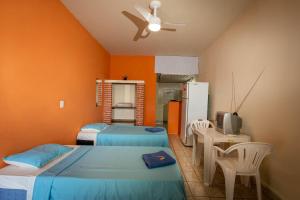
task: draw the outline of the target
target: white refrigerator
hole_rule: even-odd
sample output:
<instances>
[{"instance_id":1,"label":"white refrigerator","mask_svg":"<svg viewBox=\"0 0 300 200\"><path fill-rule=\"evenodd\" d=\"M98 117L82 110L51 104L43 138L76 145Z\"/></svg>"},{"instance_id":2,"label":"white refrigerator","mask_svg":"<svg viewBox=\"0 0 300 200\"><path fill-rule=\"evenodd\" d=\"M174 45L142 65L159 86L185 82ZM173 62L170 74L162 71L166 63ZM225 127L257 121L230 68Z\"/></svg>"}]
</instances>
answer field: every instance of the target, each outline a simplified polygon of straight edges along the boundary
<instances>
[{"instance_id":1,"label":"white refrigerator","mask_svg":"<svg viewBox=\"0 0 300 200\"><path fill-rule=\"evenodd\" d=\"M182 91L182 101L181 124L181 130L180 137L184 145L188 146L192 146L193 140L191 129L189 125L190 122L194 120L201 119L207 119L208 99L208 83L206 82L188 82L183 86Z\"/></svg>"}]
</instances>

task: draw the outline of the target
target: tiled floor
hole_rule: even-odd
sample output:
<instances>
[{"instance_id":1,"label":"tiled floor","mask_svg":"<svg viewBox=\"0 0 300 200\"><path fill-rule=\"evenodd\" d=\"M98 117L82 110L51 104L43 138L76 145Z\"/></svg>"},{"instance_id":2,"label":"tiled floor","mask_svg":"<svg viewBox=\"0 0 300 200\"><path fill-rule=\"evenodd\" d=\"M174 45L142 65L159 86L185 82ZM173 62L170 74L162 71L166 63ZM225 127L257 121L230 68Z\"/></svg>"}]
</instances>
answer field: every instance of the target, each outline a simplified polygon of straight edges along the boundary
<instances>
[{"instance_id":1,"label":"tiled floor","mask_svg":"<svg viewBox=\"0 0 300 200\"><path fill-rule=\"evenodd\" d=\"M203 166L199 167L194 167L192 164L192 147L185 147L181 142L178 136L174 135L170 135L169 138L171 146L176 156L180 166L182 175L183 175L185 182L186 191L188 200L225 200L225 183L223 174L221 169L217 169L216 175L212 186L208 187L203 185ZM253 200L257 199L256 190L255 186L252 185L249 189L239 183L239 178L236 179L235 191L234 195L235 199ZM263 196L263 200L269 200L269 199Z\"/></svg>"}]
</instances>

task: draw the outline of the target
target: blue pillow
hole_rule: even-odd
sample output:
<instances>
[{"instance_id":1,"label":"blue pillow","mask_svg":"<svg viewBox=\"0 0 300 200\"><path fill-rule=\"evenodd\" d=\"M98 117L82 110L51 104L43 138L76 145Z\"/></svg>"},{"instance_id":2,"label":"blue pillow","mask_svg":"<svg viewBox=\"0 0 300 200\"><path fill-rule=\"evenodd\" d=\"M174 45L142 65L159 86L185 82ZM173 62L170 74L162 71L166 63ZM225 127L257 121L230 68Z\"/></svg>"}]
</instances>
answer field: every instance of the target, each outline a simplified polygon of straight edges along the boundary
<instances>
[{"instance_id":1,"label":"blue pillow","mask_svg":"<svg viewBox=\"0 0 300 200\"><path fill-rule=\"evenodd\" d=\"M40 168L47 164L51 161L60 156L72 150L72 148L61 145L55 144L44 144L46 145L41 145L34 148L30 150L20 153L5 157L4 160L5 163L22 167L27 167Z\"/></svg>"},{"instance_id":2,"label":"blue pillow","mask_svg":"<svg viewBox=\"0 0 300 200\"><path fill-rule=\"evenodd\" d=\"M84 131L92 131L99 132L106 128L108 125L104 123L95 123L91 124L88 124L82 127L81 130Z\"/></svg>"},{"instance_id":3,"label":"blue pillow","mask_svg":"<svg viewBox=\"0 0 300 200\"><path fill-rule=\"evenodd\" d=\"M63 145L55 144L44 144L46 145L41 145L34 148L36 150L42 152L50 153L54 153L56 156L60 156L70 151L71 150L73 149L71 148Z\"/></svg>"}]
</instances>

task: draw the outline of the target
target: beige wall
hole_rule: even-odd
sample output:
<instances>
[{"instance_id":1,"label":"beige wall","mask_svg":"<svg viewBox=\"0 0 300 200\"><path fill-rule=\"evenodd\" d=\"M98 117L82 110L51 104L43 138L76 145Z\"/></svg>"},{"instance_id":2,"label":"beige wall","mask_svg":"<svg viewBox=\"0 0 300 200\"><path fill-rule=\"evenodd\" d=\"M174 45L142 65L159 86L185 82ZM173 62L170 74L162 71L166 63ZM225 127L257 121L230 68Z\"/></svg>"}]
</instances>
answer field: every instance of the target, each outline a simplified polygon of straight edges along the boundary
<instances>
[{"instance_id":1,"label":"beige wall","mask_svg":"<svg viewBox=\"0 0 300 200\"><path fill-rule=\"evenodd\" d=\"M265 68L265 72L239 112L243 120L243 131L250 135L254 141L268 142L274 145L274 151L264 162L261 170L263 181L283 199L300 199L300 193L299 183L300 177L300 92L300 0L260 0L250 6L248 10L223 34L207 49L200 56L201 62L199 80L210 82L211 117L219 110L230 111L231 89L231 73L234 72L236 84L236 96L238 105L262 69Z\"/></svg>"}]
</instances>

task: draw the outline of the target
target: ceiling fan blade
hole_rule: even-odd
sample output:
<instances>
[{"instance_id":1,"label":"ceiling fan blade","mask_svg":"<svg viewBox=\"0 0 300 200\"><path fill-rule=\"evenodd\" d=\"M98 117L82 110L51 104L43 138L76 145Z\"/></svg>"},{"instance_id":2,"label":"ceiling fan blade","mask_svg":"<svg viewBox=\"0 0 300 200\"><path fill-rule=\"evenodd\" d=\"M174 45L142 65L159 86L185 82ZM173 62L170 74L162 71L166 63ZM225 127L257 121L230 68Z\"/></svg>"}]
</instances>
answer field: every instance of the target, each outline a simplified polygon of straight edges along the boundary
<instances>
[{"instance_id":1,"label":"ceiling fan blade","mask_svg":"<svg viewBox=\"0 0 300 200\"><path fill-rule=\"evenodd\" d=\"M138 41L139 39L143 39L147 38L150 34L152 32L148 31L147 31L146 27L144 30L138 30L138 31L135 36L133 40L134 41Z\"/></svg>"},{"instance_id":2,"label":"ceiling fan blade","mask_svg":"<svg viewBox=\"0 0 300 200\"><path fill-rule=\"evenodd\" d=\"M147 22L136 16L126 11L122 11L123 16L124 15L131 21L139 28L142 27L147 26L148 22Z\"/></svg>"},{"instance_id":3,"label":"ceiling fan blade","mask_svg":"<svg viewBox=\"0 0 300 200\"><path fill-rule=\"evenodd\" d=\"M184 23L173 23L167 22L163 22L163 24L168 25L181 26L186 26L186 24Z\"/></svg>"},{"instance_id":4,"label":"ceiling fan blade","mask_svg":"<svg viewBox=\"0 0 300 200\"><path fill-rule=\"evenodd\" d=\"M161 30L166 31L170 31L175 32L177 30L174 28L161 28Z\"/></svg>"},{"instance_id":5,"label":"ceiling fan blade","mask_svg":"<svg viewBox=\"0 0 300 200\"><path fill-rule=\"evenodd\" d=\"M146 9L138 5L135 5L134 8L143 16L145 20L149 22L149 21L152 16L150 12Z\"/></svg>"},{"instance_id":6,"label":"ceiling fan blade","mask_svg":"<svg viewBox=\"0 0 300 200\"><path fill-rule=\"evenodd\" d=\"M142 33L139 29L133 39L133 41L138 41L141 37L141 33Z\"/></svg>"},{"instance_id":7,"label":"ceiling fan blade","mask_svg":"<svg viewBox=\"0 0 300 200\"><path fill-rule=\"evenodd\" d=\"M122 11L123 16L124 15L131 21L135 24L138 29L138 30L133 39L133 41L137 41L142 38L142 39L147 38L150 34L149 30L148 32L147 30L148 22L143 20L140 18L126 11Z\"/></svg>"}]
</instances>

